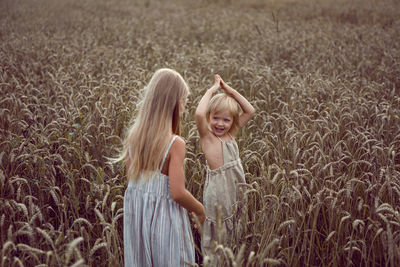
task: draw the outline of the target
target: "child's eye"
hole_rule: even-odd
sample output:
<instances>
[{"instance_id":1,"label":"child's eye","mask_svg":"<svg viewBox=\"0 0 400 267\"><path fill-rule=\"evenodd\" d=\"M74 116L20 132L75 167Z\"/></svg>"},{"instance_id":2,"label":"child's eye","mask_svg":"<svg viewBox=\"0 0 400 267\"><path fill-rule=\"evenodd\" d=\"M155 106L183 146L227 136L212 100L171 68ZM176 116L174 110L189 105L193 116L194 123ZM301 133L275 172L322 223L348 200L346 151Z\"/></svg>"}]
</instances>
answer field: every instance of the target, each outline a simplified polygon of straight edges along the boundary
<instances>
[{"instance_id":1,"label":"child's eye","mask_svg":"<svg viewBox=\"0 0 400 267\"><path fill-rule=\"evenodd\" d=\"M225 122L230 122L230 119L224 119Z\"/></svg>"}]
</instances>

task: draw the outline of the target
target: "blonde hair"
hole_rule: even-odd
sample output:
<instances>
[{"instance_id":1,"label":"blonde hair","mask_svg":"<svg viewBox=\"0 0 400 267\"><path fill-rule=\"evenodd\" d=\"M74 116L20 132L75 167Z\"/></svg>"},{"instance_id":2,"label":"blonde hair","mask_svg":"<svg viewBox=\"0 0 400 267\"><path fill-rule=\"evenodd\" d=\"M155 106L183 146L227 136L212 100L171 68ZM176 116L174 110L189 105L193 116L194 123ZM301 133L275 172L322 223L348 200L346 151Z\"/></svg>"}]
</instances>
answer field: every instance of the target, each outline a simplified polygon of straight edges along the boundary
<instances>
[{"instance_id":1,"label":"blonde hair","mask_svg":"<svg viewBox=\"0 0 400 267\"><path fill-rule=\"evenodd\" d=\"M224 93L220 93L215 95L211 98L207 108L206 119L207 117L207 121L209 124L210 119L210 115L212 112L217 113L224 111L229 111L233 118L233 122L231 127L230 132L233 131L234 132L238 131L240 127L239 122L239 117L241 113L241 109L240 106L235 99L231 97Z\"/></svg>"},{"instance_id":2,"label":"blonde hair","mask_svg":"<svg viewBox=\"0 0 400 267\"><path fill-rule=\"evenodd\" d=\"M180 117L179 112L180 100L184 100L190 93L189 88L180 74L173 70L164 68L156 71L153 75L149 83L144 89L142 100L139 104L139 110L134 122L128 130L124 142L123 150L118 160L124 160L129 164L127 176L134 180L139 180L141 172L146 173L159 169L166 149L170 141L167 137L173 134L180 135Z\"/></svg>"}]
</instances>

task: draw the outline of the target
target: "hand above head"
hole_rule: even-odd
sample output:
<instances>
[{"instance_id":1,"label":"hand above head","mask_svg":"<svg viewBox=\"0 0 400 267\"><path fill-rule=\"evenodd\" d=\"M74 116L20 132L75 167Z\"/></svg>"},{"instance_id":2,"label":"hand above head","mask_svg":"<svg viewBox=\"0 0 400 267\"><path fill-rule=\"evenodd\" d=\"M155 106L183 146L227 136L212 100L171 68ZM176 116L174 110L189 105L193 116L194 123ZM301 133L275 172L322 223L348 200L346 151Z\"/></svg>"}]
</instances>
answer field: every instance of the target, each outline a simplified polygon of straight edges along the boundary
<instances>
[{"instance_id":1,"label":"hand above head","mask_svg":"<svg viewBox=\"0 0 400 267\"><path fill-rule=\"evenodd\" d=\"M227 95L232 95L235 90L228 85L223 81L221 77L219 77L220 79L220 86L222 90L224 90Z\"/></svg>"},{"instance_id":2,"label":"hand above head","mask_svg":"<svg viewBox=\"0 0 400 267\"><path fill-rule=\"evenodd\" d=\"M220 90L220 81L222 80L220 76L217 74L215 74L214 79L214 83L212 87L210 89L213 94L217 92L218 90L219 88Z\"/></svg>"},{"instance_id":3,"label":"hand above head","mask_svg":"<svg viewBox=\"0 0 400 267\"><path fill-rule=\"evenodd\" d=\"M215 74L214 77L214 85L218 87L220 87L220 81L222 81L222 80L219 74Z\"/></svg>"}]
</instances>

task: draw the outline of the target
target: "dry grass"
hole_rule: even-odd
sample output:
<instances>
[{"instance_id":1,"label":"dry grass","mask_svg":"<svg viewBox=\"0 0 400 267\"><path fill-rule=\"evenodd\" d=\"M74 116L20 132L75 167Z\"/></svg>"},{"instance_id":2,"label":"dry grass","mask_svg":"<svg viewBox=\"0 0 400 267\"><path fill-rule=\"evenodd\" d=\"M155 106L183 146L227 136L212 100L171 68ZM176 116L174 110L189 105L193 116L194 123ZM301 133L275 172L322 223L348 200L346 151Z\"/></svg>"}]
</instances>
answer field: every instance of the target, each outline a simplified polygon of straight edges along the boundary
<instances>
[{"instance_id":1,"label":"dry grass","mask_svg":"<svg viewBox=\"0 0 400 267\"><path fill-rule=\"evenodd\" d=\"M213 74L217 73L251 100L258 112L238 139L248 184L247 194L249 202L232 244L227 247L217 246L215 253L221 265L242 266L395 266L400 260L400 15L399 1L335 1L331 0L283 1L187 1L175 0L168 4L154 0L133 1L121 0L55 1L2 0L0 4L0 218L1 266L120 266L123 261L122 230L122 202L125 185L124 169L106 164L105 156L113 156L119 148L124 129L135 112L138 93L156 69L169 66L181 72L193 90L182 130L188 146L186 167L187 186L197 198L202 199L204 162L194 121L195 108L204 90L211 85Z\"/></svg>"}]
</instances>

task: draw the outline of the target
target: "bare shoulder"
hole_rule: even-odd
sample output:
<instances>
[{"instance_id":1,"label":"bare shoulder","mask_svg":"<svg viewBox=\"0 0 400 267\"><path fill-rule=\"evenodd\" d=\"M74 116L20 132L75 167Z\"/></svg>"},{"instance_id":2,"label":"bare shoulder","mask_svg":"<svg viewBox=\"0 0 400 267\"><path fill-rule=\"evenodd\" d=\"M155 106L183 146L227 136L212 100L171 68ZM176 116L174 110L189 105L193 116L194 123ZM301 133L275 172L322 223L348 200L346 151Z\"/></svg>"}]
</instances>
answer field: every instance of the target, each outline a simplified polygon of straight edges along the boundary
<instances>
[{"instance_id":1,"label":"bare shoulder","mask_svg":"<svg viewBox=\"0 0 400 267\"><path fill-rule=\"evenodd\" d=\"M177 153L178 154L184 154L186 149L186 143L183 139L182 137L178 136L177 137L173 143L170 150L170 153L173 154Z\"/></svg>"},{"instance_id":2,"label":"bare shoulder","mask_svg":"<svg viewBox=\"0 0 400 267\"><path fill-rule=\"evenodd\" d=\"M230 136L234 139L236 138L236 136L241 129L242 127L237 128L239 129L234 130L230 130L229 132Z\"/></svg>"}]
</instances>

